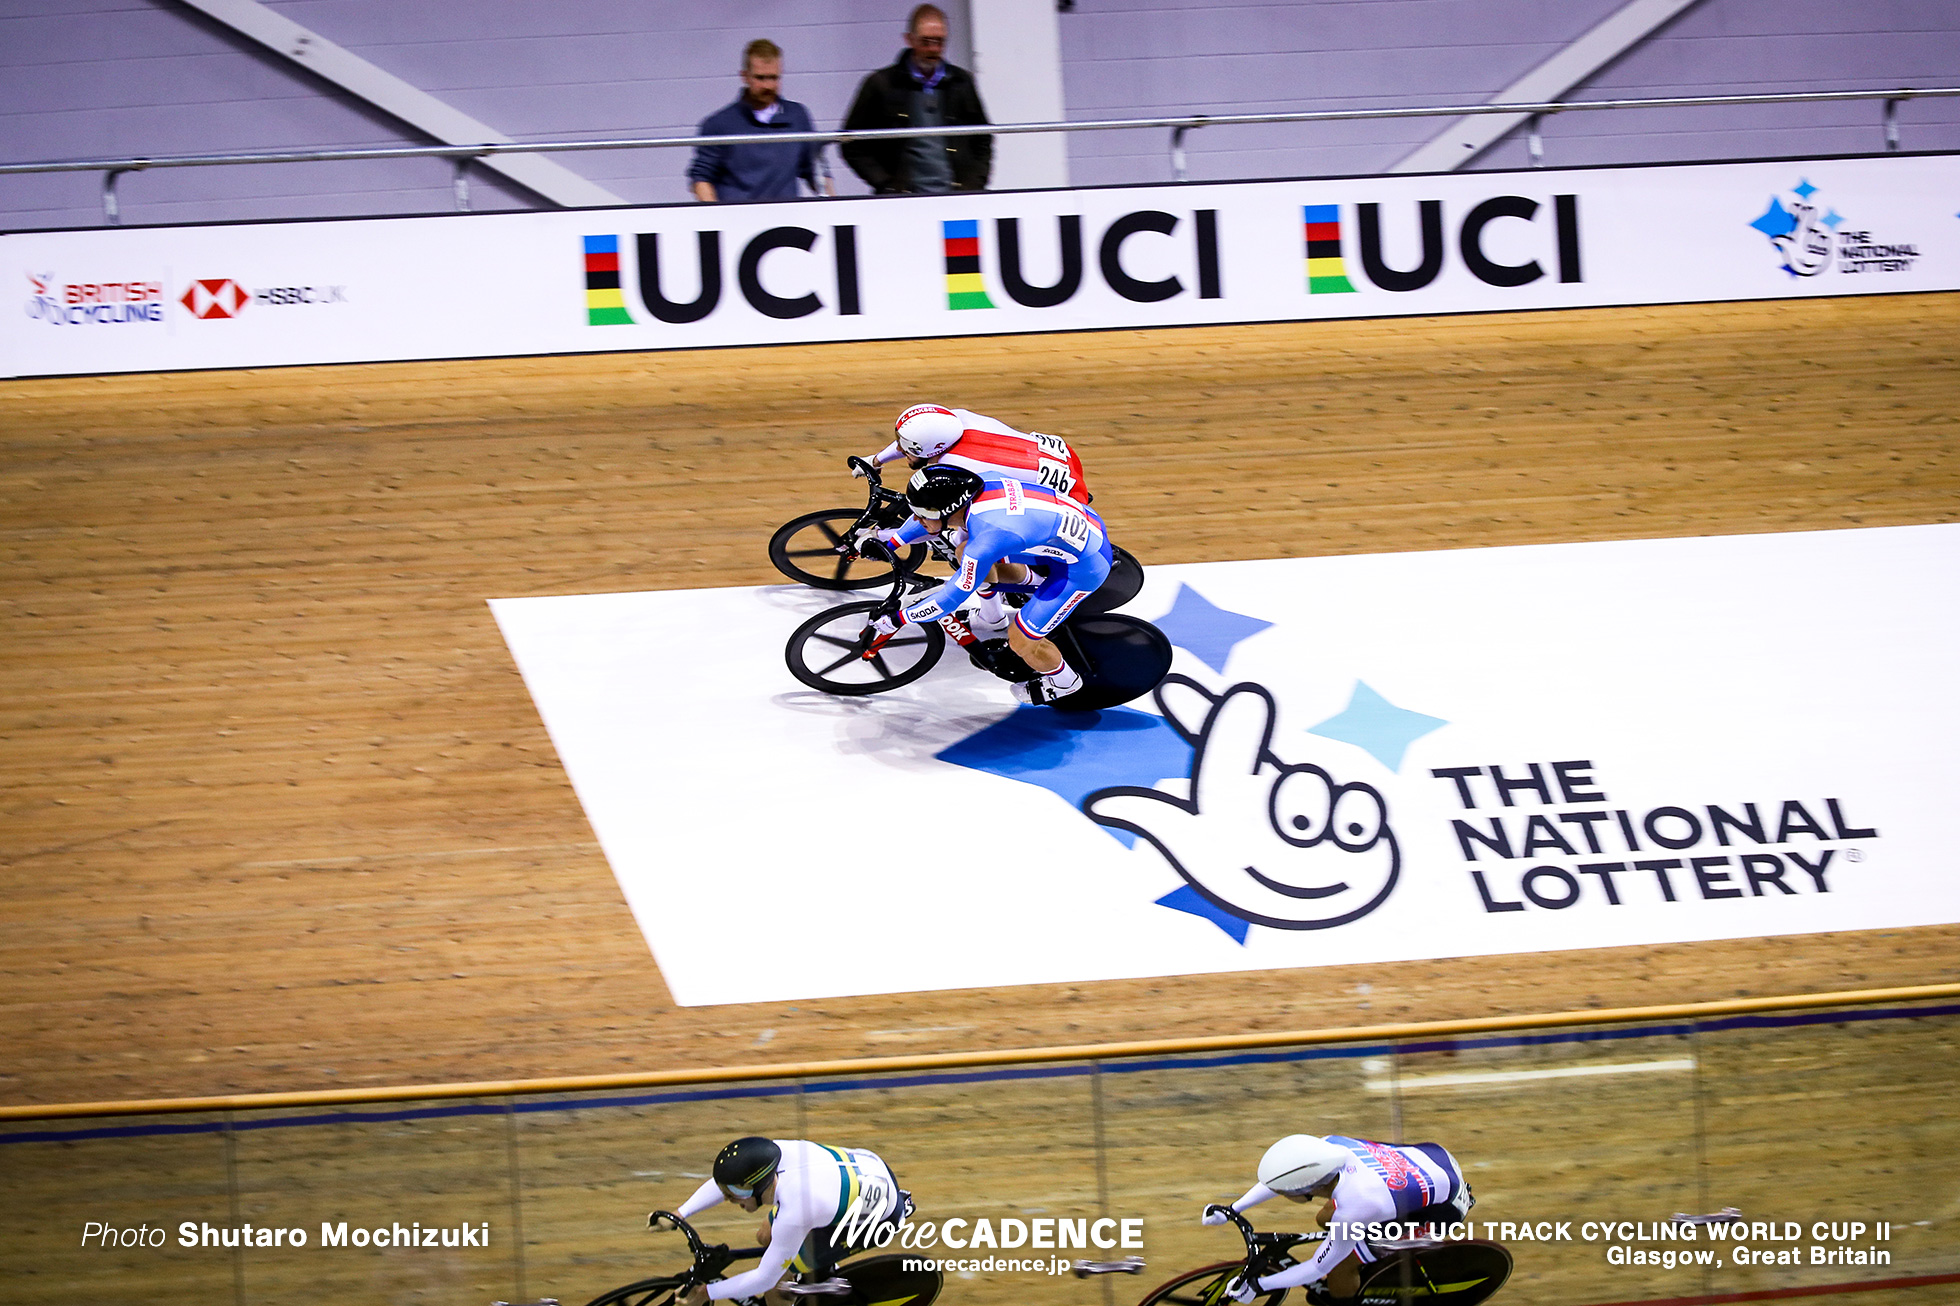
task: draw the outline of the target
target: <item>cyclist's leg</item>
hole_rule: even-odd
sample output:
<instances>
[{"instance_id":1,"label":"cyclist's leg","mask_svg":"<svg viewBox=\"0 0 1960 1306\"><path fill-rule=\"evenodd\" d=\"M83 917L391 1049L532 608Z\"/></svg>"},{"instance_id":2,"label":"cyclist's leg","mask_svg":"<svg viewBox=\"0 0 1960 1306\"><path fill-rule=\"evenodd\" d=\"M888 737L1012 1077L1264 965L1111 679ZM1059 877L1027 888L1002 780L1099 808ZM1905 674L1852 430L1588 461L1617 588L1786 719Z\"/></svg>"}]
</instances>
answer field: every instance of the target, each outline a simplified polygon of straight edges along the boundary
<instances>
[{"instance_id":1,"label":"cyclist's leg","mask_svg":"<svg viewBox=\"0 0 1960 1306\"><path fill-rule=\"evenodd\" d=\"M1008 626L1009 647L1031 667L1046 676L1062 671L1064 663L1060 650L1046 638L1108 577L1111 553L1106 543L1103 550L1074 564L1054 567L1048 580L1027 604L1015 613Z\"/></svg>"}]
</instances>

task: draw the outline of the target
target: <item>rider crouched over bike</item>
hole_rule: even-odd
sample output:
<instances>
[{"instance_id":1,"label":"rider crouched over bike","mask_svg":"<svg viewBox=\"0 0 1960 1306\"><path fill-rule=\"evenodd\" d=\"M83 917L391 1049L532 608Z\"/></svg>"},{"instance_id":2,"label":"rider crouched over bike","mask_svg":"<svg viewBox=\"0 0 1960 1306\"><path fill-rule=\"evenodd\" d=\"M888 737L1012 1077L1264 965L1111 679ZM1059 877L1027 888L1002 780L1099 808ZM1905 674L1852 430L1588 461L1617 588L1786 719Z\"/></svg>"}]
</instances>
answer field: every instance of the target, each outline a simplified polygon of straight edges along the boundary
<instances>
[{"instance_id":1,"label":"rider crouched over bike","mask_svg":"<svg viewBox=\"0 0 1960 1306\"><path fill-rule=\"evenodd\" d=\"M1047 638L1108 576L1114 553L1101 520L1088 506L1014 479L986 479L964 468L930 465L913 474L905 496L914 519L929 536L962 534L954 575L923 598L891 614L875 617L867 627L870 657L905 624L935 621L958 612L984 583L1033 591L1006 624L1008 647L1040 677L1015 687L1030 703L1052 703L1082 688L1081 671L1068 665L1060 649Z\"/></svg>"},{"instance_id":2,"label":"rider crouched over bike","mask_svg":"<svg viewBox=\"0 0 1960 1306\"><path fill-rule=\"evenodd\" d=\"M808 1141L743 1137L730 1142L715 1157L711 1177L677 1212L683 1220L729 1199L746 1211L772 1208L756 1238L766 1246L758 1264L750 1270L682 1293L677 1306L700 1306L707 1301L759 1297L775 1288L792 1268L810 1282L830 1279L840 1258L872 1246L880 1226L901 1222L913 1210L910 1195L899 1188L888 1165L870 1150L830 1147Z\"/></svg>"},{"instance_id":3,"label":"rider crouched over bike","mask_svg":"<svg viewBox=\"0 0 1960 1306\"><path fill-rule=\"evenodd\" d=\"M1231 1206L1240 1213L1279 1194L1294 1202L1325 1199L1317 1221L1331 1232L1310 1260L1247 1281L1242 1275L1227 1290L1236 1302L1249 1302L1266 1293L1319 1282L1335 1298L1353 1297L1358 1290L1362 1264L1375 1262L1379 1253L1364 1240L1350 1236L1360 1225L1397 1223L1405 1226L1459 1222L1475 1202L1456 1159L1433 1142L1401 1146L1342 1136L1291 1135L1276 1142L1263 1156L1258 1167L1258 1182ZM1223 1224L1227 1218L1222 1209L1208 1205L1202 1218L1205 1225Z\"/></svg>"},{"instance_id":4,"label":"rider crouched over bike","mask_svg":"<svg viewBox=\"0 0 1960 1306\"><path fill-rule=\"evenodd\" d=\"M846 460L856 477L902 458L913 471L930 466L960 467L988 480L1017 480L1086 505L1094 498L1087 489L1081 459L1063 439L1049 434L1021 432L995 419L967 410L922 402L905 409L894 422L894 441L867 461L856 457ZM1003 631L1008 618L997 594L983 585L973 625L983 638L994 639ZM883 549L902 549L927 539L911 522L901 531L875 534L876 544L865 554L875 561L889 561Z\"/></svg>"}]
</instances>

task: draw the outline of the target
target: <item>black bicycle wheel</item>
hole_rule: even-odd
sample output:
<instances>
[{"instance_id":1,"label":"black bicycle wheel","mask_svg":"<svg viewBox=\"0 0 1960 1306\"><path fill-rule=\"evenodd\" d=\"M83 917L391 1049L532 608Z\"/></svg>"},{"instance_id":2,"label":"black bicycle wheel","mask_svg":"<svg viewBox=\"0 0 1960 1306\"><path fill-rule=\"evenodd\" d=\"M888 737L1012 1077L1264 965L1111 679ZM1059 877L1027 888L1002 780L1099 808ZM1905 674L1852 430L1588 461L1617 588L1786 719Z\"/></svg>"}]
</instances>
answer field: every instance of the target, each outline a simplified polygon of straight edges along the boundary
<instances>
[{"instance_id":1,"label":"black bicycle wheel","mask_svg":"<svg viewBox=\"0 0 1960 1306\"><path fill-rule=\"evenodd\" d=\"M1378 1306L1388 1303L1424 1302L1440 1306L1473 1306L1484 1301L1501 1288L1512 1271L1512 1256L1501 1244L1478 1240L1444 1243L1395 1251L1364 1270L1357 1301Z\"/></svg>"},{"instance_id":2,"label":"black bicycle wheel","mask_svg":"<svg viewBox=\"0 0 1960 1306\"><path fill-rule=\"evenodd\" d=\"M677 1275L643 1280L617 1288L593 1300L587 1306L660 1306L671 1299L684 1280Z\"/></svg>"},{"instance_id":3,"label":"black bicycle wheel","mask_svg":"<svg viewBox=\"0 0 1960 1306\"><path fill-rule=\"evenodd\" d=\"M906 1269L903 1262L914 1258L887 1254L851 1262L839 1267L837 1274L851 1283L857 1291L852 1299L853 1306L931 1306L943 1288L943 1274L937 1269Z\"/></svg>"},{"instance_id":4,"label":"black bicycle wheel","mask_svg":"<svg viewBox=\"0 0 1960 1306\"><path fill-rule=\"evenodd\" d=\"M1113 550L1114 556L1110 570L1102 585L1079 605L1077 612L1082 615L1091 615L1110 611L1127 603L1139 593L1144 580L1143 568L1140 563L1124 549L1118 547Z\"/></svg>"},{"instance_id":5,"label":"black bicycle wheel","mask_svg":"<svg viewBox=\"0 0 1960 1306\"><path fill-rule=\"evenodd\" d=\"M873 602L856 602L830 608L801 624L788 640L784 654L789 671L804 685L835 695L860 696L888 691L914 682L927 673L939 659L945 647L946 635L937 623L907 625L873 657L865 660L860 653L860 636L869 614L881 605Z\"/></svg>"},{"instance_id":6,"label":"black bicycle wheel","mask_svg":"<svg viewBox=\"0 0 1960 1306\"><path fill-rule=\"evenodd\" d=\"M1151 623L1118 612L1071 617L1056 635L1057 642L1070 646L1064 651L1070 663L1083 673L1083 687L1052 705L1059 711L1093 711L1127 702L1153 690L1170 671L1173 650L1167 637Z\"/></svg>"},{"instance_id":7,"label":"black bicycle wheel","mask_svg":"<svg viewBox=\"0 0 1960 1306\"><path fill-rule=\"evenodd\" d=\"M844 508L807 513L784 524L771 536L767 553L773 565L789 579L819 589L840 591L864 589L890 583L893 572L891 565L850 558L837 552L852 527L865 515L861 509ZM900 557L900 566L907 571L915 570L928 555L925 545L913 545Z\"/></svg>"},{"instance_id":8,"label":"black bicycle wheel","mask_svg":"<svg viewBox=\"0 0 1960 1306\"><path fill-rule=\"evenodd\" d=\"M1225 1296L1225 1287L1242 1267L1242 1262L1227 1262L1203 1267L1175 1278L1153 1290L1142 1299L1138 1306L1217 1306L1232 1301ZM1263 1306L1273 1306L1287 1296L1287 1289L1262 1294L1257 1300Z\"/></svg>"}]
</instances>

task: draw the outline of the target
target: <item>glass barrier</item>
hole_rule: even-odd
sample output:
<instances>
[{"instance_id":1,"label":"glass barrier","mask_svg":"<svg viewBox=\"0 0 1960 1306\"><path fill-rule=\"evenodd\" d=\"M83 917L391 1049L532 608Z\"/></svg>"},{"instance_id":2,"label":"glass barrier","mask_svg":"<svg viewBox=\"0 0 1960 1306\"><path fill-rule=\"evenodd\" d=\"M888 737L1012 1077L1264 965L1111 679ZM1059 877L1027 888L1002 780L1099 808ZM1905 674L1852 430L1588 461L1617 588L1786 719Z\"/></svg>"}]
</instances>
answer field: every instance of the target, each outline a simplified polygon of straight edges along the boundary
<instances>
[{"instance_id":1,"label":"glass barrier","mask_svg":"<svg viewBox=\"0 0 1960 1306\"><path fill-rule=\"evenodd\" d=\"M1133 1302L1180 1271L1240 1258L1237 1232L1199 1224L1202 1206L1239 1197L1271 1140L1297 1131L1446 1146L1475 1193L1475 1233L1504 1243L1516 1265L1497 1302L1575 1305L1858 1290L1861 1304L1941 1302L1960 1285L1960 1204L1953 1187L1960 1140L1950 1087L1960 1068L1959 1005L1756 1016L1661 1024L687 1088L401 1103L373 1107L0 1124L0 1275L7 1303L488 1303L554 1297L576 1306L620 1284L686 1267L684 1240L645 1228L649 1210L678 1208L702 1183L718 1146L744 1132L876 1149L916 1200L915 1232L935 1226L923 1254L948 1259L946 1306ZM753 1247L764 1218L722 1204L696 1221L708 1240ZM1248 1213L1258 1228L1309 1231L1319 1206L1273 1201ZM1143 1255L1142 1274L1076 1280L1069 1261ZM1704 1224L1684 1238L1670 1217L1727 1211L1752 1227L1713 1238Z\"/></svg>"}]
</instances>

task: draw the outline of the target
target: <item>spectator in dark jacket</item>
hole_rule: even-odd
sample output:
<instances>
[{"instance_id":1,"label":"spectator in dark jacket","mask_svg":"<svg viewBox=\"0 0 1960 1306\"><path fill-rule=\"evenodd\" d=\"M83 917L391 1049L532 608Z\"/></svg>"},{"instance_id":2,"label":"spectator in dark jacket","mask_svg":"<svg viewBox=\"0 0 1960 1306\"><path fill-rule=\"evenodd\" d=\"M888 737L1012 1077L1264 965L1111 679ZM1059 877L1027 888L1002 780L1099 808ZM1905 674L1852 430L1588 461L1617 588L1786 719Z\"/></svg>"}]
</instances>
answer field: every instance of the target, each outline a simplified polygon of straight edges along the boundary
<instances>
[{"instance_id":1,"label":"spectator in dark jacket","mask_svg":"<svg viewBox=\"0 0 1960 1306\"><path fill-rule=\"evenodd\" d=\"M760 144L704 145L697 148L687 174L693 195L704 203L797 198L797 179L807 182L812 193L835 194L828 171L821 157L821 144ZM703 136L762 134L772 131L807 132L815 130L810 114L802 104L780 98L782 52L770 40L758 39L746 46L741 74L744 90L740 98L702 121L698 133Z\"/></svg>"},{"instance_id":2,"label":"spectator in dark jacket","mask_svg":"<svg viewBox=\"0 0 1960 1306\"><path fill-rule=\"evenodd\" d=\"M944 61L947 26L944 13L934 5L921 4L912 12L905 34L906 47L894 64L865 76L842 130L988 124L973 75ZM840 148L845 161L876 193L939 193L985 190L991 169L992 139L990 135L851 141Z\"/></svg>"}]
</instances>

